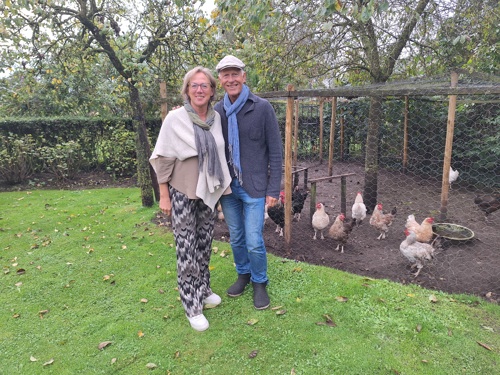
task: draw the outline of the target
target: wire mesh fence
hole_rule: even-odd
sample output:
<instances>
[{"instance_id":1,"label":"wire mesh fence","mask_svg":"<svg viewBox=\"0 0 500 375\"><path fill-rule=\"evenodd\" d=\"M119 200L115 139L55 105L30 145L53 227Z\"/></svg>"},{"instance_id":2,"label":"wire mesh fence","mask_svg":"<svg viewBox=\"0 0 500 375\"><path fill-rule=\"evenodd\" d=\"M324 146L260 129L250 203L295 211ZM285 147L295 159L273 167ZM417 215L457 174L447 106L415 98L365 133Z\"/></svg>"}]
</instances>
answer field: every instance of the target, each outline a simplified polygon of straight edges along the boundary
<instances>
[{"instance_id":1,"label":"wire mesh fence","mask_svg":"<svg viewBox=\"0 0 500 375\"><path fill-rule=\"evenodd\" d=\"M413 283L442 291L472 293L494 301L500 299L500 87L498 77L475 77L460 75L455 89L450 88L450 77L415 80L339 93L332 91L295 91L267 94L277 113L285 142L285 157L283 190L293 198L283 209L293 210L295 197L291 192L297 189L306 195L300 220L288 214L284 237L275 232L276 224L268 219L264 230L268 251L286 257L317 264L321 264L372 277L385 278L404 283ZM335 250L340 241L331 228L337 216L343 213L346 217L343 223L351 223L353 205L358 192L363 196L370 193L366 172L375 170L376 203L366 203L368 213L360 225L345 225L341 232L347 232L343 253ZM426 218L433 218L429 243L433 248L433 258L429 254L420 260L416 250L403 244L406 257L401 250L409 214L421 225ZM321 240L319 231L315 239L312 221L318 203L323 203L330 220ZM373 211L380 202L384 214L394 213L384 238L378 239L382 232L377 227ZM372 126L377 126L377 144L375 160L368 160L367 137ZM373 114L374 98L381 102L381 115L376 125ZM293 111L286 111L293 96ZM290 136L291 149L286 151L287 140ZM287 118L286 113L294 113L293 118Z\"/></svg>"}]
</instances>

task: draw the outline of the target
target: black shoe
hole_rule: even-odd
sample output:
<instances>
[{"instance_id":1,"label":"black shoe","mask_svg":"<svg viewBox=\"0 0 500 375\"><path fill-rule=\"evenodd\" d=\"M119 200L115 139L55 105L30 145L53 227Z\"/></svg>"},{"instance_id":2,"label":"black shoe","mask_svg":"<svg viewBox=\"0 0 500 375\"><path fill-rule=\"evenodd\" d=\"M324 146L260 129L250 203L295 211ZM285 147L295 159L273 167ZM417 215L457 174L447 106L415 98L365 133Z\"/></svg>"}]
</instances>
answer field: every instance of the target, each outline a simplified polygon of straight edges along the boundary
<instances>
[{"instance_id":1,"label":"black shoe","mask_svg":"<svg viewBox=\"0 0 500 375\"><path fill-rule=\"evenodd\" d=\"M243 294L244 291L246 286L250 283L250 279L251 275L249 274L238 274L238 278L236 282L228 288L227 292L228 296L233 297L237 297Z\"/></svg>"},{"instance_id":2,"label":"black shoe","mask_svg":"<svg viewBox=\"0 0 500 375\"><path fill-rule=\"evenodd\" d=\"M270 300L266 290L266 283L258 283L252 282L253 288L253 293L254 307L259 310L265 309L269 307L270 303Z\"/></svg>"}]
</instances>

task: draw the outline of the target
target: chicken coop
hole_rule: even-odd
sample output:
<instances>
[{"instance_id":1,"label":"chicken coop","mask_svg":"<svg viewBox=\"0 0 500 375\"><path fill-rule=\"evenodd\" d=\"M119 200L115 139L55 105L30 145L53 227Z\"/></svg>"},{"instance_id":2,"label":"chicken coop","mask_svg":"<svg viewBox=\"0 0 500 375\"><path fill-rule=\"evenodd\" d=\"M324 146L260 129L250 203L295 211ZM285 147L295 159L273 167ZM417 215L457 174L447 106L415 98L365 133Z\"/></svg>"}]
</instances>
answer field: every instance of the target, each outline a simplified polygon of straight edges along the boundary
<instances>
[{"instance_id":1,"label":"chicken coop","mask_svg":"<svg viewBox=\"0 0 500 375\"><path fill-rule=\"evenodd\" d=\"M293 199L284 203L285 219L283 236L275 232L276 226L270 219L266 221L264 232L267 250L282 257L327 266L370 277L389 279L397 282L418 284L424 287L454 293L469 293L493 300L500 300L500 116L500 78L454 73L450 75L377 85L319 90L296 90L290 85L286 91L259 94L271 102L278 116L284 143L283 188L286 197L292 197L292 189L303 189L307 194L300 217L294 216ZM419 227L424 226L431 234L430 240L425 242L434 249L432 257L422 258L418 267L401 252L410 214ZM322 240L311 222L320 202L329 221ZM342 230L347 231L342 252L336 251L339 241L327 233L340 215L344 216ZM374 208L380 204L382 215L393 215L383 237L375 225ZM364 219L353 220L353 205L359 192L367 209ZM457 228L464 233L449 233ZM438 232L445 226L448 232Z\"/></svg>"}]
</instances>

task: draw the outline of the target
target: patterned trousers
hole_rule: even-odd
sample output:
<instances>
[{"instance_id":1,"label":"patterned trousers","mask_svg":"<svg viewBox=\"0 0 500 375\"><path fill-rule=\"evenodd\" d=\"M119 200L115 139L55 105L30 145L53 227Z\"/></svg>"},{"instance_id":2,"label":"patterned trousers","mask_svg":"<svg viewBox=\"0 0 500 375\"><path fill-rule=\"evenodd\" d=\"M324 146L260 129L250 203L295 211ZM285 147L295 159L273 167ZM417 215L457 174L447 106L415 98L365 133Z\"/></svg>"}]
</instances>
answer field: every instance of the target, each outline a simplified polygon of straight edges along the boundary
<instances>
[{"instance_id":1,"label":"patterned trousers","mask_svg":"<svg viewBox=\"0 0 500 375\"><path fill-rule=\"evenodd\" d=\"M211 294L209 265L214 228L215 212L200 199L190 199L184 194L170 187L170 194L172 206L172 226L176 244L177 266L177 281L181 300L187 316L192 317L203 313L203 300Z\"/></svg>"}]
</instances>

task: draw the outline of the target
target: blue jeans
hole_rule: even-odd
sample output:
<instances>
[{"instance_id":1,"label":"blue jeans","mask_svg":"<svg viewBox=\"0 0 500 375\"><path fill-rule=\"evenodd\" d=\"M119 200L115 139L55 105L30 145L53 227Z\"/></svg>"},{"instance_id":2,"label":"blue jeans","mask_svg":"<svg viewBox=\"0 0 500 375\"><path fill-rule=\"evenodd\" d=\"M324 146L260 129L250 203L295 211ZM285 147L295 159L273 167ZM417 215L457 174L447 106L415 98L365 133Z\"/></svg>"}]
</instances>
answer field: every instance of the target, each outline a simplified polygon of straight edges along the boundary
<instances>
[{"instance_id":1,"label":"blue jeans","mask_svg":"<svg viewBox=\"0 0 500 375\"><path fill-rule=\"evenodd\" d=\"M263 237L265 198L252 198L247 193L235 177L231 183L232 194L227 195L223 195L220 199L225 221L227 223L230 235L230 241L236 266L236 270L238 274L251 274L251 281L257 283L267 283L267 261L266 250Z\"/></svg>"}]
</instances>

